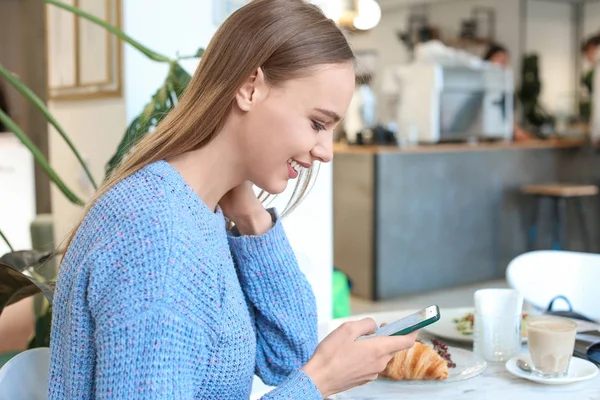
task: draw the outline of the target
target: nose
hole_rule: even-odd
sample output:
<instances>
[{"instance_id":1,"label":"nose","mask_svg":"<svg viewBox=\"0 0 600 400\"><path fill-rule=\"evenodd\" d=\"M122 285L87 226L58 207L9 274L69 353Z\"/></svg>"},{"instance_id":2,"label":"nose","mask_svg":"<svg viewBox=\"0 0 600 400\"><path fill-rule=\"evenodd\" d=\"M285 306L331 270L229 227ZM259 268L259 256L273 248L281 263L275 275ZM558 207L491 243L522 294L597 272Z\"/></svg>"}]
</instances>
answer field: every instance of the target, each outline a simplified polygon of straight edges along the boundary
<instances>
[{"instance_id":1,"label":"nose","mask_svg":"<svg viewBox=\"0 0 600 400\"><path fill-rule=\"evenodd\" d=\"M311 151L311 156L316 160L320 161L324 163L328 163L332 161L333 155L333 134L327 135L321 135L318 141Z\"/></svg>"}]
</instances>

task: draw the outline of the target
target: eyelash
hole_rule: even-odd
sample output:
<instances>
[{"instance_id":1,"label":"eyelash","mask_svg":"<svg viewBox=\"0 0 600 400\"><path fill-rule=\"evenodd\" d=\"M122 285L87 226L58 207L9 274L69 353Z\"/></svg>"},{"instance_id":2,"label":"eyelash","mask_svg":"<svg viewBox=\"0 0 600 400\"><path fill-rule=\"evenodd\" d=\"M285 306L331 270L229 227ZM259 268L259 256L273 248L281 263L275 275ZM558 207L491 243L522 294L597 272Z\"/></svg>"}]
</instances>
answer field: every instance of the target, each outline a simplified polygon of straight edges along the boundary
<instances>
[{"instance_id":1,"label":"eyelash","mask_svg":"<svg viewBox=\"0 0 600 400\"><path fill-rule=\"evenodd\" d=\"M314 120L312 120L312 126L314 130L318 132L326 129L325 126L319 123Z\"/></svg>"}]
</instances>

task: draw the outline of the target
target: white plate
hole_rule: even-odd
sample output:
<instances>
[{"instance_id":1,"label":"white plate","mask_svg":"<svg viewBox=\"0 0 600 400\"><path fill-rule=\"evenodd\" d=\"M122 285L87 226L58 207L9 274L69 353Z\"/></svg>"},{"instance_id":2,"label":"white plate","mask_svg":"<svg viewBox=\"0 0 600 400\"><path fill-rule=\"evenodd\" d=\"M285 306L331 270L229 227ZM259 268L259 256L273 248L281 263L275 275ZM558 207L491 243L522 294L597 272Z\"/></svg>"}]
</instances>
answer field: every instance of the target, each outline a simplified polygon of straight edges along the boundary
<instances>
[{"instance_id":1,"label":"white plate","mask_svg":"<svg viewBox=\"0 0 600 400\"><path fill-rule=\"evenodd\" d=\"M445 380L409 380L395 381L385 378L381 378L377 381L388 382L391 384L408 385L428 385L443 384L461 381L473 378L483 373L487 367L487 363L481 356L477 355L470 351L459 348L448 346L448 352L451 356L452 361L456 364L456 368L449 368L449 377Z\"/></svg>"},{"instance_id":2,"label":"white plate","mask_svg":"<svg viewBox=\"0 0 600 400\"><path fill-rule=\"evenodd\" d=\"M532 363L529 353L524 353L509 360L505 365L507 370L514 375L526 379L542 384L555 385L560 385L572 383L590 379L596 376L599 368L589 361L576 357L572 357L570 362L568 374L566 377L558 378L543 378L527 372L523 371L517 367L516 363L519 358L531 365Z\"/></svg>"},{"instance_id":3,"label":"white plate","mask_svg":"<svg viewBox=\"0 0 600 400\"><path fill-rule=\"evenodd\" d=\"M469 313L474 312L474 308L454 308L440 309L440 320L431 325L427 326L423 330L437 337L458 342L471 343L473 342L473 335L466 335L461 333L456 327L457 324L452 320L459 319ZM526 342L526 338L523 338L523 342Z\"/></svg>"},{"instance_id":4,"label":"white plate","mask_svg":"<svg viewBox=\"0 0 600 400\"><path fill-rule=\"evenodd\" d=\"M456 323L453 322L453 319L462 317L470 312L474 312L474 308L449 308L447 309L440 309L440 320L431 325L427 326L423 330L440 338L461 342L473 342L473 335L465 335L456 329Z\"/></svg>"}]
</instances>

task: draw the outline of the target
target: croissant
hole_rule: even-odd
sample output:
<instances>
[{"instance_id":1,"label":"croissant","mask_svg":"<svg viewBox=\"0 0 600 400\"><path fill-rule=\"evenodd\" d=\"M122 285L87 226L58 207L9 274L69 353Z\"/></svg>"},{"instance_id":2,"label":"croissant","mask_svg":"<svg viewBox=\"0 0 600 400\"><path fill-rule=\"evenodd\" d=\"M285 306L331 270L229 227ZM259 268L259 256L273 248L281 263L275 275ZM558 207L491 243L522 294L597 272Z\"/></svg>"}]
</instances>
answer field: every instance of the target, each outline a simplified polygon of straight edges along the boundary
<instances>
[{"instance_id":1,"label":"croissant","mask_svg":"<svg viewBox=\"0 0 600 400\"><path fill-rule=\"evenodd\" d=\"M395 380L444 380L448 378L448 363L431 347L417 341L412 348L399 352L389 361L385 369L380 376Z\"/></svg>"}]
</instances>

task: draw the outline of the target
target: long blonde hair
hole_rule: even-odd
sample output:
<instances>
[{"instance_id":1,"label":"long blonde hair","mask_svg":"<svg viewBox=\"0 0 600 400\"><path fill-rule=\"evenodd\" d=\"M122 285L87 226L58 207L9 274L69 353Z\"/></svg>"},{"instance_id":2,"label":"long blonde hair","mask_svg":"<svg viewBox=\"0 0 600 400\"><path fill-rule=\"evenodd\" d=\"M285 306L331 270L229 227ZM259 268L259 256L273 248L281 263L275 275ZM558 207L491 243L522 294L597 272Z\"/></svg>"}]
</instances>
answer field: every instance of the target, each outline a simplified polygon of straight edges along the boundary
<instances>
[{"instance_id":1,"label":"long blonde hair","mask_svg":"<svg viewBox=\"0 0 600 400\"><path fill-rule=\"evenodd\" d=\"M232 14L219 28L205 50L199 66L178 104L151 134L145 136L88 203L85 212L114 185L151 163L176 156L205 146L219 133L233 106L236 91L253 72L261 67L268 84L275 85L300 76L315 65L350 62L354 61L354 55L343 34L333 21L324 16L319 8L302 0L254 0ZM284 213L290 212L299 204L309 189L314 172L311 168L300 176ZM67 239L65 249L70 245L80 225L80 221Z\"/></svg>"}]
</instances>

